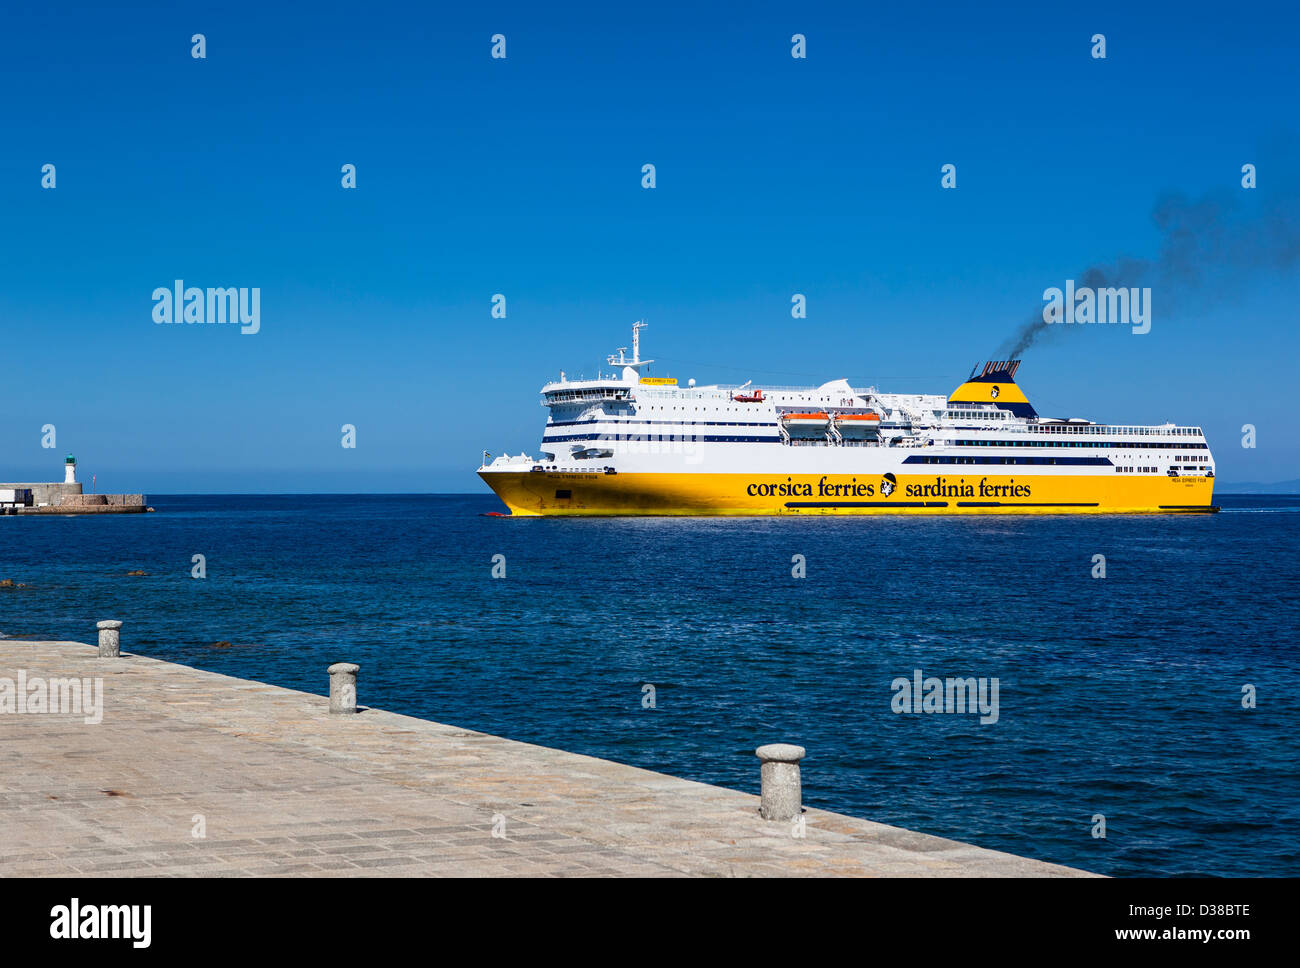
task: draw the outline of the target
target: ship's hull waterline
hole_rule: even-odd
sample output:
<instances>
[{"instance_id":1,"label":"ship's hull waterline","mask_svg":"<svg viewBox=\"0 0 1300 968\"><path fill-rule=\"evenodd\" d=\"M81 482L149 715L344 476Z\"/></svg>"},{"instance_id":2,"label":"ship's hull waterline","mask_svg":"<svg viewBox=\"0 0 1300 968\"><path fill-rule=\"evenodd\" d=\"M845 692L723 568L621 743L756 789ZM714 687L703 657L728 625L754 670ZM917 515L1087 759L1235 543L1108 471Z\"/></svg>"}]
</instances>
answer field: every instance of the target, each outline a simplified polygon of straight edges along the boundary
<instances>
[{"instance_id":1,"label":"ship's hull waterline","mask_svg":"<svg viewBox=\"0 0 1300 968\"><path fill-rule=\"evenodd\" d=\"M1073 475L896 475L884 495L879 481L865 486L863 477L844 475L790 475L775 486L756 482L755 475L738 473L627 473L483 472L479 474L515 516L733 515L738 516L834 514L1158 514L1212 512L1213 477L1185 477Z\"/></svg>"}]
</instances>

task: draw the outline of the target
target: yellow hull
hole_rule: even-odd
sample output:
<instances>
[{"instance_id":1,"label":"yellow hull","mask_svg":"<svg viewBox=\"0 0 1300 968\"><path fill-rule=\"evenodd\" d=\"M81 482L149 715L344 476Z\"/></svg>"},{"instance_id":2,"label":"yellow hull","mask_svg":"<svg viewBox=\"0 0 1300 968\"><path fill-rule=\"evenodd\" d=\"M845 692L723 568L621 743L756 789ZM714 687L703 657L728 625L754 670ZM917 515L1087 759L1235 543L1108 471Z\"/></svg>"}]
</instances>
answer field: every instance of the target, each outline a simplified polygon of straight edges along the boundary
<instances>
[{"instance_id":1,"label":"yellow hull","mask_svg":"<svg viewBox=\"0 0 1300 968\"><path fill-rule=\"evenodd\" d=\"M933 474L899 475L887 484L878 477L680 473L636 473L480 472L481 476L515 515L530 516L892 514L1019 514L1176 513L1212 511L1213 478L1152 475L1025 475Z\"/></svg>"}]
</instances>

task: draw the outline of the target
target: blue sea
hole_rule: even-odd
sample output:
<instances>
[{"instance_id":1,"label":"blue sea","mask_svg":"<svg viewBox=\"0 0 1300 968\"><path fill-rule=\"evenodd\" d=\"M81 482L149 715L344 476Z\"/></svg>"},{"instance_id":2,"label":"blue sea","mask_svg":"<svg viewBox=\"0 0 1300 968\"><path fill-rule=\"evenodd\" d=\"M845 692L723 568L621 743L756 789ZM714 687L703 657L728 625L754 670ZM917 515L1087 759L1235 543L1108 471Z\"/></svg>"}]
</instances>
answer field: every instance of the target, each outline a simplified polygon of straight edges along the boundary
<instances>
[{"instance_id":1,"label":"blue sea","mask_svg":"<svg viewBox=\"0 0 1300 968\"><path fill-rule=\"evenodd\" d=\"M153 515L0 518L0 576L30 587L0 590L0 635L93 642L97 619L121 618L126 650L324 695L333 661L359 662L361 703L757 793L756 746L777 740L803 744L806 804L1112 875L1300 875L1300 496L1222 496L1220 515L1130 517L689 519L511 519L484 515L501 507L492 495L168 496L151 496ZM896 712L892 683L922 676L998 679L998 715ZM206 579L191 578L195 554L206 556ZM791 577L795 555L805 558L806 578ZM1105 578L1093 578L1095 555L1105 556ZM496 555L504 556L505 578L491 577ZM1256 708L1242 708L1245 688L1253 687Z\"/></svg>"}]
</instances>

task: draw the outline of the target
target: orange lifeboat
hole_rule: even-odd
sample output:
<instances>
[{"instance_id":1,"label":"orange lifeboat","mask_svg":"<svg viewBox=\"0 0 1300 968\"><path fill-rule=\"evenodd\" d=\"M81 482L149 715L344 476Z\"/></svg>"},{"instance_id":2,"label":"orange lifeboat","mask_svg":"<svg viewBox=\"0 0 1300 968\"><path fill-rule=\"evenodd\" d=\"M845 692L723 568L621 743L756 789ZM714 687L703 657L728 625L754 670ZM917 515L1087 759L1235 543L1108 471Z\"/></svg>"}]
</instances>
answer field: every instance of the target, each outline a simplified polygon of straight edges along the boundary
<instances>
[{"instance_id":1,"label":"orange lifeboat","mask_svg":"<svg viewBox=\"0 0 1300 968\"><path fill-rule=\"evenodd\" d=\"M860 414L837 414L834 419L836 429L844 438L859 439L874 436L878 431L880 424L880 415L872 413L862 413Z\"/></svg>"},{"instance_id":2,"label":"orange lifeboat","mask_svg":"<svg viewBox=\"0 0 1300 968\"><path fill-rule=\"evenodd\" d=\"M733 395L733 401L744 403L762 403L764 400L763 391L759 389L749 393L738 393Z\"/></svg>"},{"instance_id":3,"label":"orange lifeboat","mask_svg":"<svg viewBox=\"0 0 1300 968\"><path fill-rule=\"evenodd\" d=\"M824 435L829 425L830 419L827 413L821 412L790 412L782 415L782 423L786 430L793 436L811 436Z\"/></svg>"}]
</instances>

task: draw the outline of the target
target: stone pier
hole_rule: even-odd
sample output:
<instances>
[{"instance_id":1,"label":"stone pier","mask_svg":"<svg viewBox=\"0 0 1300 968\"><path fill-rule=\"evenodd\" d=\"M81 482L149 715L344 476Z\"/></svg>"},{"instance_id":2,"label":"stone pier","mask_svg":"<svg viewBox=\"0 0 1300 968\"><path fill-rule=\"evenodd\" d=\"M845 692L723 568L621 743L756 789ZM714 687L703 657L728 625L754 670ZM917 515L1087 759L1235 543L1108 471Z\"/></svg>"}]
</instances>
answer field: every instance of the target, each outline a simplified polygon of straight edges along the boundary
<instances>
[{"instance_id":1,"label":"stone pier","mask_svg":"<svg viewBox=\"0 0 1300 968\"><path fill-rule=\"evenodd\" d=\"M331 715L327 698L133 655L100 660L96 647L77 643L4 640L0 643L0 676L32 686L34 678L102 679L102 721L84 711L0 713L0 876L356 876L360 875L579 876L1090 876L1081 871L807 807L799 825L762 820L757 796L371 708L347 716ZM816 787L815 757L804 764L804 789Z\"/></svg>"}]
</instances>

